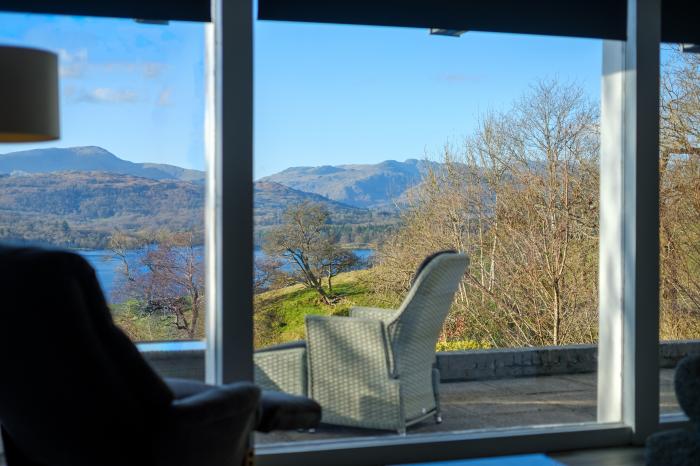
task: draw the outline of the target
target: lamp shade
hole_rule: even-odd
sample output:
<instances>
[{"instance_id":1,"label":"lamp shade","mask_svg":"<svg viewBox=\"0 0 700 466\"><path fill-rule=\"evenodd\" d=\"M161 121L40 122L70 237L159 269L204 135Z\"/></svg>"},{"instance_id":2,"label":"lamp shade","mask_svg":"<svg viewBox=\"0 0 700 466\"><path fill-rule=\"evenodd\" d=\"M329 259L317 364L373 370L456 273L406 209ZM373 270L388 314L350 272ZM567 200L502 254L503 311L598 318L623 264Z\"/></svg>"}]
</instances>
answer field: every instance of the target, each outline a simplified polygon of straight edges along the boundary
<instances>
[{"instance_id":1,"label":"lamp shade","mask_svg":"<svg viewBox=\"0 0 700 466\"><path fill-rule=\"evenodd\" d=\"M44 141L58 139L60 135L59 126L58 63L56 54L47 51L20 47L0 46L0 142L19 142Z\"/></svg>"}]
</instances>

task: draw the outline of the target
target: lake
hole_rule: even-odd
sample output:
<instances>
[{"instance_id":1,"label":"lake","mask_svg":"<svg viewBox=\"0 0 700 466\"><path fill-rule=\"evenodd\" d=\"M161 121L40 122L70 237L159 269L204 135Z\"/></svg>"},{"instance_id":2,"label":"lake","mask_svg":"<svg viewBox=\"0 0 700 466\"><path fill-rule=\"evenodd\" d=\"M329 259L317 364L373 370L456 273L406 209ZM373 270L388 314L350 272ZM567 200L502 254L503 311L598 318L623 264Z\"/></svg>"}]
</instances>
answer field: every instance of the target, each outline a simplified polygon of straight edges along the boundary
<instances>
[{"instance_id":1,"label":"lake","mask_svg":"<svg viewBox=\"0 0 700 466\"><path fill-rule=\"evenodd\" d=\"M76 252L84 257L94 268L98 279L108 300L110 300L115 281L121 261L113 255L111 251L107 250L80 250ZM374 255L374 250L370 249L354 249L353 251L363 262L368 260ZM255 251L255 259L262 259L266 256L263 251L259 249ZM126 254L132 260L138 259L138 251L131 251ZM291 270L292 264L285 264L282 269ZM203 247L199 247L199 251L203 253Z\"/></svg>"}]
</instances>

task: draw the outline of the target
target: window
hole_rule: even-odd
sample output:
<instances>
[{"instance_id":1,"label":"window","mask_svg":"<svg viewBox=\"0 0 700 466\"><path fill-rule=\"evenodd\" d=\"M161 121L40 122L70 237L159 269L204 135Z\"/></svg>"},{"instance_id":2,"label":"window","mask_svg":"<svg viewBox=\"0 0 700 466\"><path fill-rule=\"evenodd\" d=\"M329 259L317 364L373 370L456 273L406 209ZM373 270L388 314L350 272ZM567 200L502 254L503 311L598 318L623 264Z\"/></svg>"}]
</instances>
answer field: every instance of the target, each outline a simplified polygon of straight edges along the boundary
<instances>
[{"instance_id":1,"label":"window","mask_svg":"<svg viewBox=\"0 0 700 466\"><path fill-rule=\"evenodd\" d=\"M598 252L600 41L470 32L451 38L422 29L367 27L257 21L255 25L255 277L254 324L256 349L305 340L307 345L256 354L256 380L265 387L306 394L320 401L329 420L313 433L276 433L256 436L259 447L294 442L351 440L404 433L411 435L597 421ZM467 254L470 262L465 275L453 285L454 299L449 311L424 305L415 311L410 303L400 318L397 313L412 287L419 264L429 255L450 248ZM370 330L346 330L360 317L388 314L411 323L411 311L435 317L412 324L420 338L381 345L371 339ZM392 365L357 375L356 360L372 366L373 352L400 361L426 350L428 360L437 349L436 370L428 363L414 374ZM415 388L415 411L395 420L406 395ZM391 384L402 385L397 396L390 393Z\"/></svg>"},{"instance_id":2,"label":"window","mask_svg":"<svg viewBox=\"0 0 700 466\"><path fill-rule=\"evenodd\" d=\"M658 178L658 46L660 41L699 42L682 37L684 18L695 17L665 1L663 18L660 2L629 2L599 2L582 6L567 2L565 15L548 3L503 9L485 19L475 12L471 29L527 33L568 34L604 38L601 111L600 250L599 264L600 328L598 336L598 424L559 426L484 432L450 432L439 436L417 435L370 438L311 445L289 444L259 449L259 464L326 464L417 461L556 449L642 443L648 434L659 428L658 344L659 326L658 265L659 223L655 206L659 205ZM250 282L253 275L253 128L253 14L251 2L214 2L215 30L208 30L207 55L217 74L208 76L212 91L208 96L207 115L211 123L206 138L210 164L206 214L208 223L207 273L209 316L207 327L209 380L220 382L253 377L253 300ZM453 14L456 3L440 2L421 12L418 1L396 11L379 1L369 9L360 1L339 9L336 4L317 2L314 8L302 8L299 3L267 1L263 16L278 19L431 27L434 19L458 29L461 15ZM662 17L666 36L661 36Z\"/></svg>"},{"instance_id":3,"label":"window","mask_svg":"<svg viewBox=\"0 0 700 466\"><path fill-rule=\"evenodd\" d=\"M661 47L661 54L660 159L660 292L661 307L660 322L660 381L661 387L660 412L662 416L680 413L673 387L674 367L685 354L696 352L699 344L700 332L697 302L698 296L698 220L700 213L697 198L697 190L699 174L697 144L700 89L700 57L687 46L672 44Z\"/></svg>"},{"instance_id":4,"label":"window","mask_svg":"<svg viewBox=\"0 0 700 466\"><path fill-rule=\"evenodd\" d=\"M204 212L205 190L204 151L204 26L194 23L145 24L131 20L3 13L0 17L2 43L48 49L59 54L62 132L60 141L38 144L3 145L0 160L1 192L0 238L5 241L71 249L86 258L94 267L118 325L136 342L204 339L205 318L204 257ZM199 378L204 375L200 356ZM203 344L189 345L203 351Z\"/></svg>"}]
</instances>

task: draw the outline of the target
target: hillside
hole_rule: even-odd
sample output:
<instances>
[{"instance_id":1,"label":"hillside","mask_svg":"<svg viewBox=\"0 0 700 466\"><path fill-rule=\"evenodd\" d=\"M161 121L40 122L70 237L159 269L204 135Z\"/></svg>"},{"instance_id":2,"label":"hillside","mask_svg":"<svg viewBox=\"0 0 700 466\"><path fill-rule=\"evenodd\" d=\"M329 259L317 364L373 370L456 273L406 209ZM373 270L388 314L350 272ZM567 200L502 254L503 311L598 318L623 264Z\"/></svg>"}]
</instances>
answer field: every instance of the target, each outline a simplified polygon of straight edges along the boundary
<instances>
[{"instance_id":1,"label":"hillside","mask_svg":"<svg viewBox=\"0 0 700 466\"><path fill-rule=\"evenodd\" d=\"M46 173L64 171L96 171L129 175L158 180L178 180L198 182L204 182L204 172L164 164L142 163L136 163L121 159L103 148L91 146L83 147L38 149L9 153L0 156L0 173L9 174L13 172L40 173Z\"/></svg>"},{"instance_id":2,"label":"hillside","mask_svg":"<svg viewBox=\"0 0 700 466\"><path fill-rule=\"evenodd\" d=\"M313 193L304 192L273 182L260 181L255 184L254 191L255 213L255 225L260 226L267 226L276 225L282 222L284 212L288 206L300 204L306 202L311 202L324 205L331 213L331 222L340 224L347 223L354 224L369 223L372 219L372 214L369 210L350 206Z\"/></svg>"},{"instance_id":3,"label":"hillside","mask_svg":"<svg viewBox=\"0 0 700 466\"><path fill-rule=\"evenodd\" d=\"M409 158L406 162L388 161L377 164L365 164L312 167L292 167L270 176L263 178L259 181L275 182L298 190L317 194L351 206L365 208L391 209L394 203L404 198L410 188L419 183L423 174L432 166L439 166L439 164Z\"/></svg>"},{"instance_id":4,"label":"hillside","mask_svg":"<svg viewBox=\"0 0 700 466\"><path fill-rule=\"evenodd\" d=\"M116 229L129 233L159 229L174 231L186 229L201 232L203 228L204 172L169 165L126 161L99 147L85 147L38 149L0 155L0 239L39 242L62 246L93 248L104 247L109 236ZM388 186L400 186L403 194L414 183L422 162L408 161L404 163L386 162L375 166L347 165L338 167L292 168L277 175L290 184L296 182L318 190L321 186L332 187L337 173L345 173L346 182L354 180L355 187L349 203L331 199L316 192L308 192L266 179L256 182L254 191L256 240L260 245L269 228L280 223L286 210L291 206L306 202L320 203L328 209L333 230L342 243L356 245L375 244L397 223L397 216L391 208L370 208L357 204L389 205Z\"/></svg>"},{"instance_id":5,"label":"hillside","mask_svg":"<svg viewBox=\"0 0 700 466\"><path fill-rule=\"evenodd\" d=\"M198 232L203 232L204 186L198 182L171 180L157 180L129 175L103 172L72 171L68 172L37 173L15 172L11 175L0 175L0 239L39 242L68 247L101 248L105 246L110 234L117 229L129 233L162 229L170 231L192 230ZM260 182L255 184L255 225L259 234L282 221L284 211L290 206L305 202L321 203L329 209L332 223L346 232L346 241L353 242L360 233L363 241L372 240L372 232L367 233L369 223L388 223L385 218L378 217L371 211L344 205L315 194L302 192L274 183Z\"/></svg>"},{"instance_id":6,"label":"hillside","mask_svg":"<svg viewBox=\"0 0 700 466\"><path fill-rule=\"evenodd\" d=\"M46 174L42 173L27 175L1 175L0 181L0 239L36 241L65 246L82 247L103 247L110 234L116 229L128 232L162 229L174 231L187 229L202 232L203 226L204 189L200 183L171 180L155 180L127 175L101 172L58 172Z\"/></svg>"},{"instance_id":7,"label":"hillside","mask_svg":"<svg viewBox=\"0 0 700 466\"><path fill-rule=\"evenodd\" d=\"M262 293L255 296L254 308L255 344L256 348L305 338L304 317L309 314L332 315L347 315L350 307L355 306L376 306L381 304L370 294L365 282L368 270L342 273L335 278L334 289L342 298L341 302L335 305L328 305L321 303L316 292L301 285L294 285Z\"/></svg>"}]
</instances>

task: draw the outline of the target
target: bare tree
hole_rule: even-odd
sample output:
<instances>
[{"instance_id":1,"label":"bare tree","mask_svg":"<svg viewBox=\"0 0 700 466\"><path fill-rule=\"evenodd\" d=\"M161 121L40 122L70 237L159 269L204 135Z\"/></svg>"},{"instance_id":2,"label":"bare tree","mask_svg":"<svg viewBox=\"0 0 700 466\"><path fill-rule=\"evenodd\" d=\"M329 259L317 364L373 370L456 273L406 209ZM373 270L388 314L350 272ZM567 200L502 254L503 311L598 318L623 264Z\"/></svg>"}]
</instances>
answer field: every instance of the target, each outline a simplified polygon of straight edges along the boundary
<instances>
[{"instance_id":1,"label":"bare tree","mask_svg":"<svg viewBox=\"0 0 700 466\"><path fill-rule=\"evenodd\" d=\"M597 267L597 181L598 133L596 108L586 100L579 88L550 81L541 81L506 113L491 113L484 116L475 134L467 139L460 152L448 145L442 155L443 167L428 172L403 212L403 226L380 250L372 281L377 292L391 300L407 290L415 267L425 255L439 249L452 248L467 252L471 258L470 270L458 291L454 306L445 326L443 339L471 339L499 346L545 345L595 341L597 334L595 278Z\"/></svg>"},{"instance_id":2,"label":"bare tree","mask_svg":"<svg viewBox=\"0 0 700 466\"><path fill-rule=\"evenodd\" d=\"M700 333L700 273L700 58L694 54L684 54L676 49L665 66L661 81L660 200L660 228L661 316L660 335L662 339L678 339L697 338Z\"/></svg>"},{"instance_id":3,"label":"bare tree","mask_svg":"<svg viewBox=\"0 0 700 466\"><path fill-rule=\"evenodd\" d=\"M255 259L255 272L253 285L255 293L261 293L270 289L271 288L277 288L286 285L289 280L286 274L281 270L283 265L282 261L276 258L264 257Z\"/></svg>"},{"instance_id":4,"label":"bare tree","mask_svg":"<svg viewBox=\"0 0 700 466\"><path fill-rule=\"evenodd\" d=\"M324 205L308 202L290 206L284 214L282 225L274 228L266 238L263 249L270 257L282 259L291 265L294 272L292 276L299 282L316 291L325 304L332 304L334 299L331 279L339 273L349 268L355 261L353 252L342 250L338 245L336 240L330 233L327 225L329 221L329 214ZM323 277L327 278L328 290L323 287Z\"/></svg>"},{"instance_id":5,"label":"bare tree","mask_svg":"<svg viewBox=\"0 0 700 466\"><path fill-rule=\"evenodd\" d=\"M196 338L204 306L204 291L203 258L195 243L193 232L182 233L159 233L150 238L143 238L138 249L127 252L119 235L114 235L114 241L110 242L113 253L124 263L121 272L123 279L115 291L124 299L133 299L138 301L142 312L146 314L159 314L173 317L173 325L191 339Z\"/></svg>"}]
</instances>

